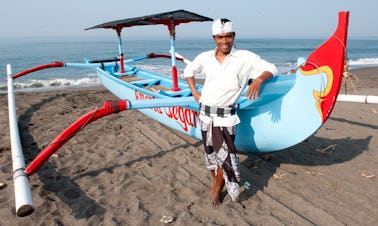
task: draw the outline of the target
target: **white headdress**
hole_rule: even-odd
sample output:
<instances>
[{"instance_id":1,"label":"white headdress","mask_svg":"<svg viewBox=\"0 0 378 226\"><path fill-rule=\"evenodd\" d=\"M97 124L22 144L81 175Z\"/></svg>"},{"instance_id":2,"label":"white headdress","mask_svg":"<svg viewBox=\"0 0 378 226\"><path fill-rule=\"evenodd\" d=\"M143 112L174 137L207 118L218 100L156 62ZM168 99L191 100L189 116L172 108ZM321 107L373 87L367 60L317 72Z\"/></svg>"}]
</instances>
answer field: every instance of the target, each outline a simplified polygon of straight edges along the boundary
<instances>
[{"instance_id":1,"label":"white headdress","mask_svg":"<svg viewBox=\"0 0 378 226\"><path fill-rule=\"evenodd\" d=\"M212 34L214 35L218 35L218 34L234 32L234 30L233 25L231 21L227 19L218 19L214 21L212 27Z\"/></svg>"}]
</instances>

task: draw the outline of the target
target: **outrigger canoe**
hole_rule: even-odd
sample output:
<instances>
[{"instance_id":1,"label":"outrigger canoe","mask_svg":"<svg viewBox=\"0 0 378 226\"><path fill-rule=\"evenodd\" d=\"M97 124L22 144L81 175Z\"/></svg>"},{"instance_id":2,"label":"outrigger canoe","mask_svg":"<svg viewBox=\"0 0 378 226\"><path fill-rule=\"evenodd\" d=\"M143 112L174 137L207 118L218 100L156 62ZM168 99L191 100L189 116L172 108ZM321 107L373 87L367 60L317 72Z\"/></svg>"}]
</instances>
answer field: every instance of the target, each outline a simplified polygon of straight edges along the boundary
<instances>
[{"instance_id":1,"label":"outrigger canoe","mask_svg":"<svg viewBox=\"0 0 378 226\"><path fill-rule=\"evenodd\" d=\"M183 10L175 11L121 20L113 21L88 28L87 30L99 28L112 29L116 31L119 41L119 55L116 59L94 60L88 60L84 63L74 63L56 62L36 67L13 75L9 66L8 72L8 94L10 114L11 140L17 142L12 147L14 179L16 195L16 208L18 216L25 216L33 212L33 208L28 181L28 177L37 171L43 163L47 161L51 155L80 129L99 118L111 114L126 110L137 109L148 116L171 128L201 140L201 135L199 123L199 105L194 99L186 81L177 77L176 60L182 60L189 63L187 59L177 54L175 50L175 27L183 23L210 21L213 19ZM330 115L335 104L340 88L345 61L349 12L339 12L339 19L337 28L333 35L306 58L299 58L297 69L288 74L277 75L265 83L261 88L259 99L251 100L245 97L244 92L238 100L238 111L241 121L237 128L236 146L240 151L262 153L282 150L302 142L316 132L325 122ZM100 108L88 113L75 122L52 141L48 147L44 150L26 167L24 161L18 133L13 88L13 80L28 73L46 68L63 66L92 68L96 70L102 84L121 100L107 102ZM171 36L170 49L171 55L157 54L147 54L140 57L129 59L124 59L121 35L122 29L134 26L158 25L162 24L167 26ZM172 67L172 75L165 75L135 67L132 63L157 57L171 58ZM201 91L200 83L197 88Z\"/></svg>"},{"instance_id":2,"label":"outrigger canoe","mask_svg":"<svg viewBox=\"0 0 378 226\"><path fill-rule=\"evenodd\" d=\"M327 119L331 112L339 92L345 60L348 20L348 12L340 12L338 28L328 41L318 48L305 60L301 63L295 73L275 76L262 87L260 97L256 100L250 100L242 95L238 101L238 114L241 118L241 122L237 129L236 145L238 149L248 152L270 152L282 150L303 141L317 131ZM153 72L138 69L126 62L124 66L124 72L120 72L121 68L116 71L113 65L96 68L100 80L105 87L122 100L128 100L131 107L136 108L148 116L176 130L201 140L201 135L198 120L198 105L192 98L190 90L185 80L178 80L175 65L175 57L172 58L172 76L161 75ZM116 30L119 35L122 28L148 24L166 24L171 32L171 51L174 56L174 26L182 23L196 21L209 21L210 19L183 11L177 11L168 13L111 22L89 28L110 28ZM165 103L169 103L170 107L164 107ZM133 62L142 58L129 60Z\"/></svg>"}]
</instances>

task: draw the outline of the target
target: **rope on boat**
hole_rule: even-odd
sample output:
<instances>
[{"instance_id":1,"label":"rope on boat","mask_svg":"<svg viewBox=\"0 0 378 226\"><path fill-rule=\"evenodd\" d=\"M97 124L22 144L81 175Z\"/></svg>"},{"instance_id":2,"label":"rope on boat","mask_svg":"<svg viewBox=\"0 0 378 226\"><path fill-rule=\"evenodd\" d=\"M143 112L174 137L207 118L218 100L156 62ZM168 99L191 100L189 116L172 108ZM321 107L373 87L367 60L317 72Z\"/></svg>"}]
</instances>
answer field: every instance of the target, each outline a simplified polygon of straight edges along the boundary
<instances>
[{"instance_id":1,"label":"rope on boat","mask_svg":"<svg viewBox=\"0 0 378 226\"><path fill-rule=\"evenodd\" d=\"M351 86L354 93L355 93L356 95L357 91L353 83L352 78L356 80L358 83L359 79L356 75L355 75L350 72L349 71L349 65L346 60L345 62L343 75L344 83L344 89L346 94L348 94L349 88L349 86Z\"/></svg>"},{"instance_id":2,"label":"rope on boat","mask_svg":"<svg viewBox=\"0 0 378 226\"><path fill-rule=\"evenodd\" d=\"M344 81L344 88L347 95L348 93L349 88L348 85L350 85L355 94L356 93L357 93L356 89L351 79L352 78L356 79L357 82L359 80L358 77L353 74L349 72L348 55L346 46L345 45L339 37L335 35L333 35L334 38L337 39L342 46L344 50L345 56L344 68L343 73L343 77L342 77Z\"/></svg>"}]
</instances>

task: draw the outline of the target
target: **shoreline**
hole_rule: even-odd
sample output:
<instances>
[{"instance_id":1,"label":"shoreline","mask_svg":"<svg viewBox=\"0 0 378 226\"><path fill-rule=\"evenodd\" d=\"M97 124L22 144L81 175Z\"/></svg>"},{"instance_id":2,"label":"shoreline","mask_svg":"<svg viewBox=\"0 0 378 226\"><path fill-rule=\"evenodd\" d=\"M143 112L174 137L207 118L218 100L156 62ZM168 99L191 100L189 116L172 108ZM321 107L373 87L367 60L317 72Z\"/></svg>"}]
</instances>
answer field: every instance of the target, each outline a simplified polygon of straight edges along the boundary
<instances>
[{"instance_id":1,"label":"shoreline","mask_svg":"<svg viewBox=\"0 0 378 226\"><path fill-rule=\"evenodd\" d=\"M51 92L68 89L72 89L74 90L91 88L102 87L101 83L96 83L98 84L94 84L67 86L56 87L54 86L38 88L29 88L15 89L15 93L22 93L47 92ZM349 72L353 74L356 73L365 78L370 79L374 79L374 71L378 70L378 66L367 66L365 67L361 67L354 69L350 69ZM6 86L4 87L0 87L0 94L6 94L7 90Z\"/></svg>"},{"instance_id":2,"label":"shoreline","mask_svg":"<svg viewBox=\"0 0 378 226\"><path fill-rule=\"evenodd\" d=\"M355 93L352 86L349 82L348 85L347 83L349 92L346 92L345 81L344 79L343 81L340 88L340 93L346 94L365 95L378 95L378 89L377 85L378 81L378 67L369 67L367 68L363 68L350 70L349 72L352 76L350 80L351 80L356 90L356 92Z\"/></svg>"},{"instance_id":3,"label":"shoreline","mask_svg":"<svg viewBox=\"0 0 378 226\"><path fill-rule=\"evenodd\" d=\"M159 225L163 216L172 217L174 225L201 225L205 224L224 225L373 225L378 221L378 195L376 191L378 183L378 154L376 150L378 146L378 105L337 102L329 119L316 133L301 143L282 151L263 157L257 154L241 153L242 185L247 182L251 185L243 187L239 202L233 202L223 190L223 203L217 208L212 208L209 190L212 180L204 165L202 141L182 136L137 111L127 111L101 119L87 126L60 148L38 172L30 177L35 210L33 214L23 218L15 216L9 134L7 94L0 94L0 124L3 128L0 132L0 183L6 184L5 188L0 189L0 225L56 225L91 225ZM20 132L25 158L28 163L61 132L76 119L99 106L108 99L117 98L101 86L37 92L16 92L16 100ZM378 67L349 71L359 78L354 84L359 94L378 95Z\"/></svg>"}]
</instances>

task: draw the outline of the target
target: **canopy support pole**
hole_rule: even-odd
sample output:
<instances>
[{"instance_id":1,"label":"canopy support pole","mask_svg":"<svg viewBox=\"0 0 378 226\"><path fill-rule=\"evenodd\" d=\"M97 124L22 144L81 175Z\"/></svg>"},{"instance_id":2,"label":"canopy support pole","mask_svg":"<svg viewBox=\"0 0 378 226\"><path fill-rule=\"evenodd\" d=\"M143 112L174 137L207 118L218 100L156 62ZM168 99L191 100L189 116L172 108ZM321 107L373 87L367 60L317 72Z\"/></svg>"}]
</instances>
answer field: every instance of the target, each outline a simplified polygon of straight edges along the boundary
<instances>
[{"instance_id":1,"label":"canopy support pole","mask_svg":"<svg viewBox=\"0 0 378 226\"><path fill-rule=\"evenodd\" d=\"M171 52L170 50L171 55L172 67L172 76L173 86L171 90L174 91L179 91L180 89L178 86L178 76L176 64L175 44L175 23L173 19L171 19L170 23L168 26L168 27L170 34L170 44Z\"/></svg>"},{"instance_id":2,"label":"canopy support pole","mask_svg":"<svg viewBox=\"0 0 378 226\"><path fill-rule=\"evenodd\" d=\"M13 81L11 66L9 63L7 66L8 93L8 104L10 132L11 146L12 157L13 175L14 188L15 196L15 200L16 214L21 217L23 217L31 214L34 210L31 192L28 175L24 173L25 166L25 162L21 143L20 138L18 124L17 119L15 99Z\"/></svg>"},{"instance_id":3,"label":"canopy support pole","mask_svg":"<svg viewBox=\"0 0 378 226\"><path fill-rule=\"evenodd\" d=\"M116 30L118 38L119 43L118 48L119 46L119 52L120 68L120 73L125 73L124 65L123 50L122 44L121 31L122 28L117 28Z\"/></svg>"}]
</instances>

